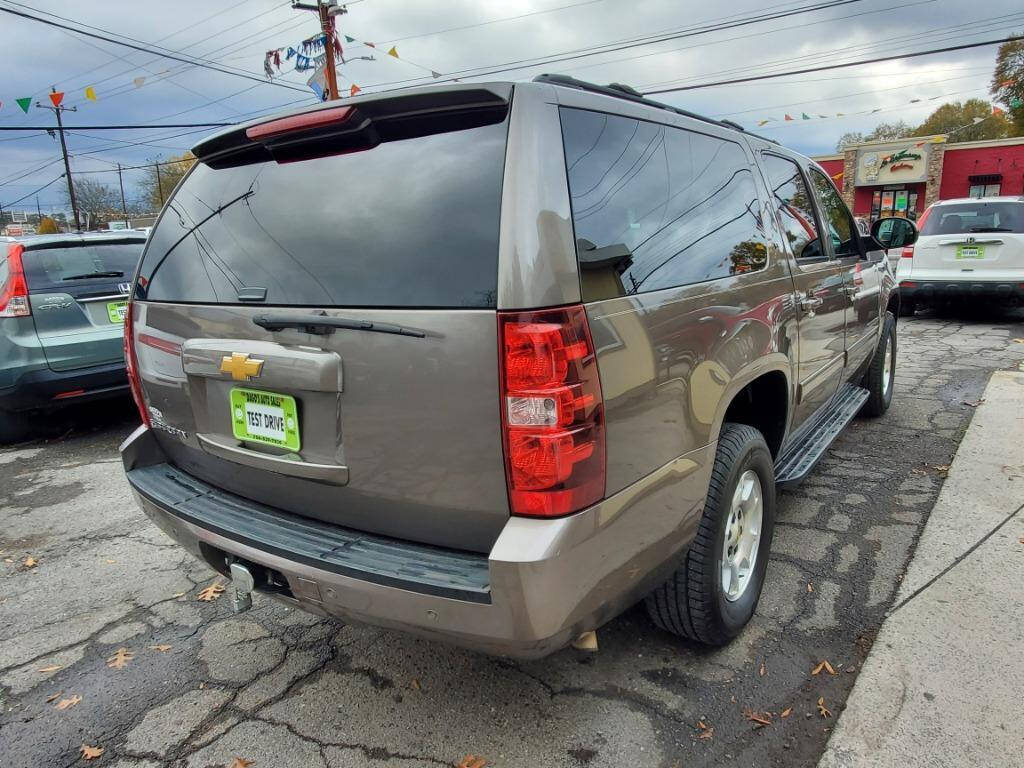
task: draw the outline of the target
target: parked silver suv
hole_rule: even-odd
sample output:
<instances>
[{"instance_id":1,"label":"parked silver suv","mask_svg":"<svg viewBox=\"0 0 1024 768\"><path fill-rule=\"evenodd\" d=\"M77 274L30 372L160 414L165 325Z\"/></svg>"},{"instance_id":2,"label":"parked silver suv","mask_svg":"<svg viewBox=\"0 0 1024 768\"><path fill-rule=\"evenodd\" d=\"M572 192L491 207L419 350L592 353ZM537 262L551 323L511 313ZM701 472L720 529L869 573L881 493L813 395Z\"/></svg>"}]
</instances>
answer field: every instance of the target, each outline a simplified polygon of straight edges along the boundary
<instances>
[{"instance_id":1,"label":"parked silver suv","mask_svg":"<svg viewBox=\"0 0 1024 768\"><path fill-rule=\"evenodd\" d=\"M725 644L751 619L764 581L776 507L776 486L797 483L859 409L880 416L892 401L898 295L880 243L861 234L830 180L809 160L734 127L645 100L628 90L546 75L533 83L456 85L359 98L224 130L193 149L199 161L164 209L143 256L125 326L129 375L144 424L121 447L127 476L144 511L175 540L235 582L237 608L246 608L254 589L316 612L456 642L492 653L534 658L555 651L644 597L657 626L706 643ZM913 225L889 227L912 243Z\"/></svg>"}]
</instances>

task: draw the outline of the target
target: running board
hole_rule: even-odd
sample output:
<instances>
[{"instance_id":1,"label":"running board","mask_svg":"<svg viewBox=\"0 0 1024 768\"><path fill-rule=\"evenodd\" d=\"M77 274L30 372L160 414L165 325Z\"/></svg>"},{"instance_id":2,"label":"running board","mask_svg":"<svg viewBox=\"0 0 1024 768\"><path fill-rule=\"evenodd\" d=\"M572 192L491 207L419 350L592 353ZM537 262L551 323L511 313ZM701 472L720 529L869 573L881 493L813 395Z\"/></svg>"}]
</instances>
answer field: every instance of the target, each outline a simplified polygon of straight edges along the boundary
<instances>
[{"instance_id":1,"label":"running board","mask_svg":"<svg viewBox=\"0 0 1024 768\"><path fill-rule=\"evenodd\" d=\"M841 386L838 392L813 420L780 455L775 464L776 485L781 488L793 487L805 479L833 442L859 411L870 395L867 389L848 383Z\"/></svg>"}]
</instances>

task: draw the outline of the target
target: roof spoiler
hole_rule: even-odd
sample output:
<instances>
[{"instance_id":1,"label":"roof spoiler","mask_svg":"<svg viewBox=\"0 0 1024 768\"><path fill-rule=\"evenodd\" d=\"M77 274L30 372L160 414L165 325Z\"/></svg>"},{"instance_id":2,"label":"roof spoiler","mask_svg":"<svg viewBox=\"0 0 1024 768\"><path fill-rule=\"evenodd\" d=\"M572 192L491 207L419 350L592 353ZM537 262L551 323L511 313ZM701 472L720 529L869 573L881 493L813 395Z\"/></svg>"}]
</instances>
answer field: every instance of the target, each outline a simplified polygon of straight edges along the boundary
<instances>
[{"instance_id":1,"label":"roof spoiler","mask_svg":"<svg viewBox=\"0 0 1024 768\"><path fill-rule=\"evenodd\" d=\"M511 83L449 87L427 88L345 99L343 104L332 102L307 110L263 118L226 129L198 143L192 151L200 162L218 168L270 161L287 162L370 148L382 142L499 122L507 115L512 93Z\"/></svg>"}]
</instances>

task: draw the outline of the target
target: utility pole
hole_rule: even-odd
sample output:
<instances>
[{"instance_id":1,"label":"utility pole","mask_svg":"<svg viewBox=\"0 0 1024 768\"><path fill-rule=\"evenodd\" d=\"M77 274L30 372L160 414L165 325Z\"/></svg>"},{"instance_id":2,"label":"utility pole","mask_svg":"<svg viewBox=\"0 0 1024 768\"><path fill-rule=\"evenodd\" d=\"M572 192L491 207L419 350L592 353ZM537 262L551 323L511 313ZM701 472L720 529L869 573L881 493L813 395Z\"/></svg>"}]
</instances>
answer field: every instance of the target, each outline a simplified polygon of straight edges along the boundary
<instances>
[{"instance_id":1,"label":"utility pole","mask_svg":"<svg viewBox=\"0 0 1024 768\"><path fill-rule=\"evenodd\" d=\"M37 220L38 218L37 226L42 220L42 215L38 197L36 194L35 199L37 209Z\"/></svg>"},{"instance_id":2,"label":"utility pole","mask_svg":"<svg viewBox=\"0 0 1024 768\"><path fill-rule=\"evenodd\" d=\"M61 145L70 202L76 230L81 229L78 209L74 190L61 115L62 111L77 111L77 107L65 107L57 101L51 106L36 102L36 107L52 110L56 116L57 128ZM55 87L51 87L51 93L56 93Z\"/></svg>"},{"instance_id":3,"label":"utility pole","mask_svg":"<svg viewBox=\"0 0 1024 768\"><path fill-rule=\"evenodd\" d=\"M117 166L122 207L126 229L129 225L123 182L122 168L119 162Z\"/></svg>"},{"instance_id":4,"label":"utility pole","mask_svg":"<svg viewBox=\"0 0 1024 768\"><path fill-rule=\"evenodd\" d=\"M158 188L158 195L161 207L163 206L164 202L164 198L162 188L162 181L160 171L160 163L158 162L154 164L156 172L156 176Z\"/></svg>"},{"instance_id":5,"label":"utility pole","mask_svg":"<svg viewBox=\"0 0 1024 768\"><path fill-rule=\"evenodd\" d=\"M339 96L337 82L336 62L334 57L335 31L335 16L347 14L347 8L338 5L336 0L320 0L314 5L293 0L292 5L293 9L318 12L322 32L325 37L325 76L328 88L328 100L337 100Z\"/></svg>"}]
</instances>

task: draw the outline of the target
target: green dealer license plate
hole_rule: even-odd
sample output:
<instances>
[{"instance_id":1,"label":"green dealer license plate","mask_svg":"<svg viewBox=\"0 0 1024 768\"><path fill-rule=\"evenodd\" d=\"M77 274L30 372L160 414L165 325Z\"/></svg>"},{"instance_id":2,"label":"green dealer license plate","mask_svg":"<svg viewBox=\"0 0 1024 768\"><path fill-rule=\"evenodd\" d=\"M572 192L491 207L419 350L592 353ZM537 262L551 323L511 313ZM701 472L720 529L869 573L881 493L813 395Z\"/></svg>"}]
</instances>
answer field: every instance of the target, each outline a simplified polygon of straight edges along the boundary
<instances>
[{"instance_id":1,"label":"green dealer license plate","mask_svg":"<svg viewBox=\"0 0 1024 768\"><path fill-rule=\"evenodd\" d=\"M120 324L124 322L125 316L127 309L127 301L107 302L108 317L111 323Z\"/></svg>"},{"instance_id":2,"label":"green dealer license plate","mask_svg":"<svg viewBox=\"0 0 1024 768\"><path fill-rule=\"evenodd\" d=\"M301 446L296 402L293 397L269 392L234 387L230 392L233 434L236 439L261 443L284 448L297 453Z\"/></svg>"},{"instance_id":3,"label":"green dealer license plate","mask_svg":"<svg viewBox=\"0 0 1024 768\"><path fill-rule=\"evenodd\" d=\"M955 259L984 259L984 250L982 246L966 245L957 246Z\"/></svg>"}]
</instances>

